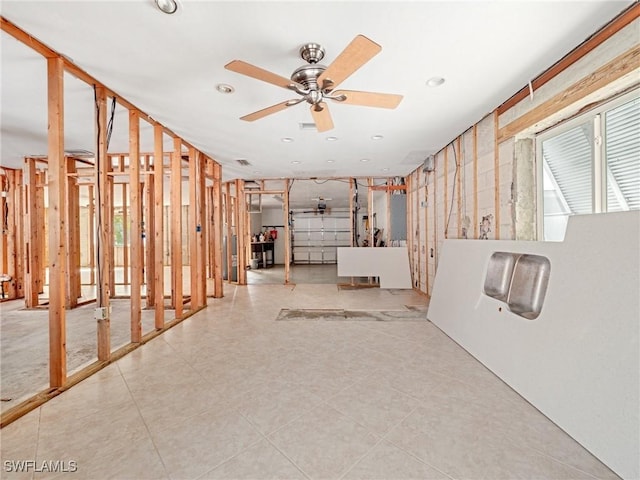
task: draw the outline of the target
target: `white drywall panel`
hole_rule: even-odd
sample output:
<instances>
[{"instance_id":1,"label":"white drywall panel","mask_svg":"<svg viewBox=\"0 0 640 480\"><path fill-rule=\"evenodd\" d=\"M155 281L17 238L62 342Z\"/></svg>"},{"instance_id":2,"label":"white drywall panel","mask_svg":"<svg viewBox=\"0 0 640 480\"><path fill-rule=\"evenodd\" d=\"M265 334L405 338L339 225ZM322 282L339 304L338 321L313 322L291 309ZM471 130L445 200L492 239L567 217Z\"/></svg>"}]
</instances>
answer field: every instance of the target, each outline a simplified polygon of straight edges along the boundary
<instances>
[{"instance_id":1,"label":"white drywall panel","mask_svg":"<svg viewBox=\"0 0 640 480\"><path fill-rule=\"evenodd\" d=\"M441 253L428 314L430 320L614 471L625 479L640 479L640 359L639 336L640 312L640 211L570 217L564 242L487 241L447 240ZM551 272L545 300L540 316L534 320L527 320L508 311L505 304L482 293L488 260L494 251L525 253L547 256L551 263Z\"/></svg>"},{"instance_id":2,"label":"white drywall panel","mask_svg":"<svg viewBox=\"0 0 640 480\"><path fill-rule=\"evenodd\" d=\"M338 276L345 277L380 277L380 288L399 289L412 289L408 252L407 247L386 247L382 248L348 247L338 247Z\"/></svg>"}]
</instances>

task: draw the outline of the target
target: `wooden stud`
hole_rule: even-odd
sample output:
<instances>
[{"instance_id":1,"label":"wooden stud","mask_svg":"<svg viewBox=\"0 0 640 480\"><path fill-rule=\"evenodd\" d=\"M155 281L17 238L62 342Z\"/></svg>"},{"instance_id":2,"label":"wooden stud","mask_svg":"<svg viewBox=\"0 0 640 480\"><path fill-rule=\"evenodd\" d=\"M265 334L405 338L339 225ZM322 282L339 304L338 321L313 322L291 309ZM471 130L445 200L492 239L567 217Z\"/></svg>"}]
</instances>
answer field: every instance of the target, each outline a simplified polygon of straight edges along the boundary
<instances>
[{"instance_id":1,"label":"wooden stud","mask_svg":"<svg viewBox=\"0 0 640 480\"><path fill-rule=\"evenodd\" d=\"M222 191L222 170L221 165L214 162L213 179L213 236L214 256L213 260L214 280L214 298L221 298L224 296L223 287L222 258L223 246L223 214Z\"/></svg>"},{"instance_id":2,"label":"wooden stud","mask_svg":"<svg viewBox=\"0 0 640 480\"><path fill-rule=\"evenodd\" d=\"M131 278L130 295L130 335L132 343L140 343L142 336L141 309L141 290L144 261L142 239L142 207L140 183L140 127L138 111L132 109L129 113L129 133L130 203L131 214L130 219Z\"/></svg>"},{"instance_id":3,"label":"wooden stud","mask_svg":"<svg viewBox=\"0 0 640 480\"><path fill-rule=\"evenodd\" d=\"M462 238L462 221L463 223L462 212L462 167L464 160L462 157L461 140L460 135L457 139L457 157L456 170L457 174L456 176L457 182L456 186L457 190L457 238Z\"/></svg>"},{"instance_id":4,"label":"wooden stud","mask_svg":"<svg viewBox=\"0 0 640 480\"><path fill-rule=\"evenodd\" d=\"M164 325L164 212L164 207L163 203L164 193L164 177L163 130L161 125L157 124L154 127L154 160L153 164L154 182L154 203L153 214L154 220L153 241L155 250L154 261L155 266L154 279L154 286L156 295L156 299L154 313L154 324L156 329L162 329Z\"/></svg>"},{"instance_id":5,"label":"wooden stud","mask_svg":"<svg viewBox=\"0 0 640 480\"><path fill-rule=\"evenodd\" d=\"M68 228L66 232L67 238L67 288L66 309L75 308L78 304L78 299L81 295L80 266L80 240L79 236L80 230L79 189L76 177L67 177L67 199L66 222ZM67 173L71 173L75 172L75 159L66 156L65 160Z\"/></svg>"},{"instance_id":6,"label":"wooden stud","mask_svg":"<svg viewBox=\"0 0 640 480\"><path fill-rule=\"evenodd\" d=\"M129 223L128 192L127 194L128 187L127 183L121 183L122 193L121 191L122 199L122 207L123 211L122 215L123 235L123 281L124 285L129 285L129 227L128 229ZM120 155L120 169L124 170L124 155Z\"/></svg>"},{"instance_id":7,"label":"wooden stud","mask_svg":"<svg viewBox=\"0 0 640 480\"><path fill-rule=\"evenodd\" d=\"M48 81L48 169L49 173L48 184L49 267L49 367L50 387L54 388L64 386L67 377L66 358L66 263L67 259L65 234L68 227L66 221L66 164L64 154L64 91L63 80L64 74L63 63L60 58L47 59Z\"/></svg>"},{"instance_id":8,"label":"wooden stud","mask_svg":"<svg viewBox=\"0 0 640 480\"><path fill-rule=\"evenodd\" d=\"M495 225L494 229L496 240L500 239L501 213L500 192L500 168L499 145L498 139L499 119L497 110L493 111L494 127L494 199L495 217L494 215Z\"/></svg>"},{"instance_id":9,"label":"wooden stud","mask_svg":"<svg viewBox=\"0 0 640 480\"><path fill-rule=\"evenodd\" d=\"M428 182L429 180L429 173L425 171L424 176L424 185L425 193L424 197L425 201L424 212L425 236L425 270L426 278L425 293L430 296L429 268L430 257L429 252L429 218L428 212L429 198Z\"/></svg>"},{"instance_id":10,"label":"wooden stud","mask_svg":"<svg viewBox=\"0 0 640 480\"><path fill-rule=\"evenodd\" d=\"M172 273L171 278L171 299L172 305L175 310L175 318L181 318L183 313L183 301L182 248L182 153L182 144L181 139L176 137L174 140L174 150L171 156L171 190L170 194L171 216L171 269Z\"/></svg>"},{"instance_id":11,"label":"wooden stud","mask_svg":"<svg viewBox=\"0 0 640 480\"><path fill-rule=\"evenodd\" d=\"M283 198L284 233L285 249L285 269L284 284L286 285L290 284L290 275L291 253L291 235L289 221L289 214L290 206L289 204L290 180L285 178L285 186Z\"/></svg>"},{"instance_id":12,"label":"wooden stud","mask_svg":"<svg viewBox=\"0 0 640 480\"><path fill-rule=\"evenodd\" d=\"M35 275L36 289L39 294L43 294L46 275L47 261L48 256L47 249L47 222L45 218L45 210L44 187L46 184L46 172L36 170L35 179L36 177L35 200L35 212L36 224L34 240L34 247L37 253L36 258L36 266Z\"/></svg>"},{"instance_id":13,"label":"wooden stud","mask_svg":"<svg viewBox=\"0 0 640 480\"><path fill-rule=\"evenodd\" d=\"M188 151L189 162L189 235L190 283L191 309L199 308L201 304L199 296L200 289L198 285L198 228L198 198L197 193L198 187L196 150L190 147Z\"/></svg>"},{"instance_id":14,"label":"wooden stud","mask_svg":"<svg viewBox=\"0 0 640 480\"><path fill-rule=\"evenodd\" d=\"M96 238L95 234L96 230L95 217L95 203L94 186L89 184L88 189L88 223L89 227L88 236L89 258L90 276L90 285L94 286L96 283L96 263L95 248Z\"/></svg>"},{"instance_id":15,"label":"wooden stud","mask_svg":"<svg viewBox=\"0 0 640 480\"><path fill-rule=\"evenodd\" d=\"M150 155L145 155L144 160L145 169L144 200L144 210L145 263L146 304L147 308L154 308L156 303L155 280L155 247L154 234L155 228L154 205L154 194L155 190L154 183L154 175L151 169L150 159Z\"/></svg>"},{"instance_id":16,"label":"wooden stud","mask_svg":"<svg viewBox=\"0 0 640 480\"><path fill-rule=\"evenodd\" d=\"M391 190L387 189L385 192L386 206L386 214L385 223L387 227L385 234L385 245L390 247L391 239ZM391 187L392 180L391 178L387 178L387 185Z\"/></svg>"},{"instance_id":17,"label":"wooden stud","mask_svg":"<svg viewBox=\"0 0 640 480\"><path fill-rule=\"evenodd\" d=\"M36 212L36 163L34 159L28 158L25 159L24 176L24 205L25 209L24 220L24 264L25 268L24 283L24 288L25 304L26 308L33 308L39 305L39 301L37 281L38 276L37 271L38 266L37 257L39 254L36 236L38 230Z\"/></svg>"},{"instance_id":18,"label":"wooden stud","mask_svg":"<svg viewBox=\"0 0 640 480\"><path fill-rule=\"evenodd\" d=\"M197 203L198 223L200 227L197 237L197 276L198 280L197 285L200 289L199 296L199 307L207 305L207 291L205 243L206 236L205 231L206 216L205 213L205 191L206 185L205 180L205 161L206 157L200 152L196 150L197 166Z\"/></svg>"},{"instance_id":19,"label":"wooden stud","mask_svg":"<svg viewBox=\"0 0 640 480\"><path fill-rule=\"evenodd\" d=\"M474 124L473 127L473 210L474 234L473 238L478 240L479 236L478 194L478 145L477 124Z\"/></svg>"},{"instance_id":20,"label":"wooden stud","mask_svg":"<svg viewBox=\"0 0 640 480\"><path fill-rule=\"evenodd\" d=\"M450 218L448 214L449 210L448 187L448 170L449 166L448 157L448 152L449 146L447 145L444 150L444 238L447 239L448 238L449 218Z\"/></svg>"},{"instance_id":21,"label":"wooden stud","mask_svg":"<svg viewBox=\"0 0 640 480\"><path fill-rule=\"evenodd\" d=\"M373 182L375 181L370 176L367 180L368 186L368 193L367 191L368 199L368 207L369 229L369 233L368 237L369 241L369 246L374 248L374 231L373 218L374 220L373 213Z\"/></svg>"},{"instance_id":22,"label":"wooden stud","mask_svg":"<svg viewBox=\"0 0 640 480\"><path fill-rule=\"evenodd\" d=\"M14 299L20 297L20 291L23 280L23 272L21 267L22 251L22 228L23 222L17 220L22 218L21 185L22 172L19 170L11 170L7 169L7 175L8 189L6 201L7 201L7 238L6 249L7 253L6 268L6 272L12 277L12 281L7 284L7 298Z\"/></svg>"},{"instance_id":23,"label":"wooden stud","mask_svg":"<svg viewBox=\"0 0 640 480\"><path fill-rule=\"evenodd\" d=\"M422 281L421 271L422 241L420 232L419 221L420 196L419 194L420 182L418 174L418 169L412 173L412 179L415 174L415 181L414 179L415 187L414 193L415 197L415 207L416 229L417 251L416 257L417 273L417 284L418 290L420 290ZM412 212L412 218L414 213Z\"/></svg>"},{"instance_id":24,"label":"wooden stud","mask_svg":"<svg viewBox=\"0 0 640 480\"><path fill-rule=\"evenodd\" d=\"M232 254L231 249L232 241L231 243L232 233L232 220L231 197L231 186L229 181L224 186L225 190L224 197L225 232L226 238L226 249L227 281L231 283L232 279L231 271L232 269Z\"/></svg>"},{"instance_id":25,"label":"wooden stud","mask_svg":"<svg viewBox=\"0 0 640 480\"><path fill-rule=\"evenodd\" d=\"M246 272L245 267L247 264L247 244L248 230L247 228L248 216L244 186L244 180L236 179L236 216L237 220L236 224L237 232L237 247L238 269L238 281L239 285L246 285ZM248 246L250 249L250 241Z\"/></svg>"},{"instance_id":26,"label":"wooden stud","mask_svg":"<svg viewBox=\"0 0 640 480\"><path fill-rule=\"evenodd\" d=\"M96 87L96 103L98 122L97 128L96 169L95 179L97 236L96 251L97 277L97 316L98 360L107 361L110 357L110 272L112 268L112 259L110 246L113 242L113 234L111 227L110 217L112 212L108 172L110 171L109 158L107 154L107 121L106 117L107 103L106 92L104 88Z\"/></svg>"},{"instance_id":27,"label":"wooden stud","mask_svg":"<svg viewBox=\"0 0 640 480\"><path fill-rule=\"evenodd\" d=\"M114 206L113 202L114 194L114 185L113 178L110 174L113 170L113 157L107 153L107 158L108 160L104 166L108 169L105 173L107 186L104 197L107 210L103 220L109 232L108 242L105 249L110 260L110 267L108 271L109 293L110 297L115 296L115 248L114 225Z\"/></svg>"}]
</instances>

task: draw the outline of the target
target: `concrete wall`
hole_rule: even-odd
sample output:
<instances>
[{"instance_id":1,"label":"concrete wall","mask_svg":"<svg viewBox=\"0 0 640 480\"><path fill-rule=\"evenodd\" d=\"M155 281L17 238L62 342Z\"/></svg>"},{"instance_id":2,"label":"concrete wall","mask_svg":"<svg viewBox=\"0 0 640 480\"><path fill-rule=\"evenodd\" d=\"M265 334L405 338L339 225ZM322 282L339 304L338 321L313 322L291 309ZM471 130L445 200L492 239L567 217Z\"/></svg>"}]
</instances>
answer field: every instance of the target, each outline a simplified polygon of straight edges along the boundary
<instances>
[{"instance_id":1,"label":"concrete wall","mask_svg":"<svg viewBox=\"0 0 640 480\"><path fill-rule=\"evenodd\" d=\"M442 251L428 314L429 319L543 413L623 478L640 479L640 249L640 211L570 217L565 242L480 241L446 240ZM536 320L528 320L509 312L504 303L482 293L489 258L494 251L529 253L546 256L551 262L550 278L542 311Z\"/></svg>"}]
</instances>

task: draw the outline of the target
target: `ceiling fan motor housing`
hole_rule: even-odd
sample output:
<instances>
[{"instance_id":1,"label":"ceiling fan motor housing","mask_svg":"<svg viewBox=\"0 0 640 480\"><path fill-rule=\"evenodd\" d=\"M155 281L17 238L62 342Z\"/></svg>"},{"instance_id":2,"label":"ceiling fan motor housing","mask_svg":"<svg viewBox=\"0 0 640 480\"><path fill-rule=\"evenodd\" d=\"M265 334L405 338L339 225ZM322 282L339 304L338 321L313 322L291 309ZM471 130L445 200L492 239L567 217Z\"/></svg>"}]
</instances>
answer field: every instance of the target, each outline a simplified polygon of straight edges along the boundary
<instances>
[{"instance_id":1,"label":"ceiling fan motor housing","mask_svg":"<svg viewBox=\"0 0 640 480\"><path fill-rule=\"evenodd\" d=\"M318 90L317 78L327 67L320 64L307 64L296 69L291 76L291 80L301 85L306 89L311 90Z\"/></svg>"}]
</instances>

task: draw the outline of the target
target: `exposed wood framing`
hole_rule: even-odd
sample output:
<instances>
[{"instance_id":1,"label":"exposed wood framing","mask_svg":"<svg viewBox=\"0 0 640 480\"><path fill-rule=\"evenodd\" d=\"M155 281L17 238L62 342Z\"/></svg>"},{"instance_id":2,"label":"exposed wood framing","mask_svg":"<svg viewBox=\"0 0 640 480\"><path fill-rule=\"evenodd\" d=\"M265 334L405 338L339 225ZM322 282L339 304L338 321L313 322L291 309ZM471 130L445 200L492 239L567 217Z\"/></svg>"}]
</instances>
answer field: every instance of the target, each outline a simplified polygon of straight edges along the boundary
<instances>
[{"instance_id":1,"label":"exposed wood framing","mask_svg":"<svg viewBox=\"0 0 640 480\"><path fill-rule=\"evenodd\" d=\"M67 180L66 173L67 167L64 155L64 89L63 82L64 72L62 59L57 58L47 59L48 83L48 168L49 173L48 184L49 264L49 365L50 387L54 388L64 386L67 377L66 358L66 265L67 259L66 230L69 228L66 221L66 192Z\"/></svg>"},{"instance_id":2,"label":"exposed wood framing","mask_svg":"<svg viewBox=\"0 0 640 480\"><path fill-rule=\"evenodd\" d=\"M500 182L500 167L499 144L498 140L499 118L497 110L493 111L494 125L494 200L495 238L496 240L500 239L501 215Z\"/></svg>"},{"instance_id":3,"label":"exposed wood framing","mask_svg":"<svg viewBox=\"0 0 640 480\"><path fill-rule=\"evenodd\" d=\"M201 290L198 285L198 235L200 227L198 223L198 197L197 193L198 179L198 163L195 149L189 147L189 224L189 241L190 263L190 286L191 308L194 309L199 307L202 303L200 297Z\"/></svg>"},{"instance_id":4,"label":"exposed wood framing","mask_svg":"<svg viewBox=\"0 0 640 480\"><path fill-rule=\"evenodd\" d=\"M449 166L448 159L448 155L449 145L447 145L444 150L444 207L444 238L447 239L448 238L449 218L448 213L449 207L449 203L448 194L449 196L448 187L448 170Z\"/></svg>"},{"instance_id":5,"label":"exposed wood framing","mask_svg":"<svg viewBox=\"0 0 640 480\"><path fill-rule=\"evenodd\" d=\"M37 258L40 254L37 240L38 224L36 201L36 163L34 159L29 158L25 159L24 176L24 205L25 209L24 216L24 264L25 268L24 285L25 306L28 308L33 308L39 305L38 288L37 283L39 263Z\"/></svg>"},{"instance_id":6,"label":"exposed wood framing","mask_svg":"<svg viewBox=\"0 0 640 480\"><path fill-rule=\"evenodd\" d=\"M225 204L226 247L227 281L232 282L232 246L233 224L233 215L231 191L231 185L229 181L225 185L225 192L224 196Z\"/></svg>"},{"instance_id":7,"label":"exposed wood framing","mask_svg":"<svg viewBox=\"0 0 640 480\"><path fill-rule=\"evenodd\" d=\"M65 179L67 183L67 198L66 223L68 228L66 232L67 240L67 288L66 309L76 308L78 304L78 299L81 295L80 262L80 219L79 196L79 189L77 178L69 176ZM67 173L75 173L75 159L66 156L65 160L67 169Z\"/></svg>"},{"instance_id":8,"label":"exposed wood framing","mask_svg":"<svg viewBox=\"0 0 640 480\"><path fill-rule=\"evenodd\" d=\"M171 293L171 302L172 306L175 310L175 318L181 318L183 313L183 301L182 248L182 162L181 153L182 143L180 138L174 138L174 150L171 156L171 190L170 194L171 216Z\"/></svg>"},{"instance_id":9,"label":"exposed wood framing","mask_svg":"<svg viewBox=\"0 0 640 480\"><path fill-rule=\"evenodd\" d=\"M369 225L368 239L369 243L369 247L374 247L374 228L373 193L374 179L370 177L367 180L368 189L367 196L368 211Z\"/></svg>"},{"instance_id":10,"label":"exposed wood framing","mask_svg":"<svg viewBox=\"0 0 640 480\"><path fill-rule=\"evenodd\" d=\"M237 255L238 285L246 285L246 272L245 267L247 264L247 249L251 245L247 241L249 234L247 226L249 215L246 206L246 200L244 186L244 180L236 179L236 221L237 243Z\"/></svg>"},{"instance_id":11,"label":"exposed wood framing","mask_svg":"<svg viewBox=\"0 0 640 480\"><path fill-rule=\"evenodd\" d=\"M461 137L459 136L456 141L457 145L457 155L454 157L457 159L456 164L456 176L457 184L456 182L457 194L457 238L462 238L462 173L462 167L464 160L462 157L461 142Z\"/></svg>"},{"instance_id":12,"label":"exposed wood framing","mask_svg":"<svg viewBox=\"0 0 640 480\"><path fill-rule=\"evenodd\" d=\"M543 85L565 70L605 41L610 38L640 16L640 4L636 2L612 21L571 51L555 64L540 75L531 81L531 85L534 91L539 89ZM505 102L497 108L499 116L500 115L528 97L530 92L529 86L525 86Z\"/></svg>"},{"instance_id":13,"label":"exposed wood framing","mask_svg":"<svg viewBox=\"0 0 640 480\"><path fill-rule=\"evenodd\" d=\"M129 115L129 146L130 208L131 212L130 221L131 276L130 297L130 337L132 343L140 343L142 336L141 309L142 309L141 294L142 277L144 265L144 260L142 240L142 213L140 163L140 130L139 115L136 110L130 110Z\"/></svg>"},{"instance_id":14,"label":"exposed wood framing","mask_svg":"<svg viewBox=\"0 0 640 480\"><path fill-rule=\"evenodd\" d=\"M422 243L421 234L419 226L420 197L419 193L420 185L420 180L418 170L414 171L415 177L415 188L414 192L415 198L415 212L416 224L417 250L416 254L417 276L417 284L418 290L420 290L422 281L421 262L421 251Z\"/></svg>"},{"instance_id":15,"label":"exposed wood framing","mask_svg":"<svg viewBox=\"0 0 640 480\"><path fill-rule=\"evenodd\" d=\"M478 204L478 145L477 124L474 124L473 129L473 213L474 231L473 238L478 240L479 236L479 227Z\"/></svg>"},{"instance_id":16,"label":"exposed wood framing","mask_svg":"<svg viewBox=\"0 0 640 480\"><path fill-rule=\"evenodd\" d=\"M222 257L223 244L222 237L223 233L222 230L223 222L222 218L223 214L222 195L222 169L220 163L214 162L213 173L213 249L214 256L213 260L214 270L214 298L222 298L224 295L223 288Z\"/></svg>"},{"instance_id":17,"label":"exposed wood framing","mask_svg":"<svg viewBox=\"0 0 640 480\"><path fill-rule=\"evenodd\" d=\"M23 248L24 244L23 241L24 223L22 220L23 211L22 174L22 170L7 170L8 191L7 196L8 207L7 214L7 241L6 245L7 255L6 265L8 274L12 277L12 281L8 282L6 290L7 297L13 299L18 298L24 295L23 289L24 275L23 265L24 257Z\"/></svg>"},{"instance_id":18,"label":"exposed wood framing","mask_svg":"<svg viewBox=\"0 0 640 480\"><path fill-rule=\"evenodd\" d=\"M115 213L113 201L114 197L114 185L113 178L110 174L113 170L113 157L107 154L107 161L105 165L107 167L106 176L106 183L107 187L105 191L105 200L107 208L104 218L104 222L107 226L109 233L108 242L106 245L106 250L108 250L108 257L110 260L110 266L108 273L109 296L112 297L115 295L115 269L113 268L115 265L115 259L114 214Z\"/></svg>"},{"instance_id":19,"label":"exposed wood framing","mask_svg":"<svg viewBox=\"0 0 640 480\"><path fill-rule=\"evenodd\" d=\"M429 200L428 196L429 192L428 188L429 174L428 172L423 173L424 177L424 187L425 193L424 197L425 201L424 212L425 236L425 272L426 276L425 293L430 296L429 267L429 223L429 219L428 210Z\"/></svg>"},{"instance_id":20,"label":"exposed wood framing","mask_svg":"<svg viewBox=\"0 0 640 480\"><path fill-rule=\"evenodd\" d=\"M155 307L156 301L156 288L154 279L156 267L155 260L155 243L154 239L155 225L154 207L155 177L151 168L150 159L150 155L145 155L144 160L145 171L144 198L143 212L144 214L145 262L146 308L151 308ZM162 299L162 293L161 291L158 298Z\"/></svg>"},{"instance_id":21,"label":"exposed wood framing","mask_svg":"<svg viewBox=\"0 0 640 480\"><path fill-rule=\"evenodd\" d=\"M206 216L205 203L205 189L206 185L205 172L205 167L206 157L200 152L196 150L197 168L197 217L199 228L197 235L197 286L199 289L199 307L207 305L207 286L206 263L206 249L205 242L206 238L205 231Z\"/></svg>"},{"instance_id":22,"label":"exposed wood framing","mask_svg":"<svg viewBox=\"0 0 640 480\"><path fill-rule=\"evenodd\" d=\"M632 73L640 67L640 46L636 46L615 58L561 92L557 94L545 102L514 120L497 132L497 142L502 142L514 136L521 131L543 120L553 114L593 93L625 75Z\"/></svg>"},{"instance_id":23,"label":"exposed wood framing","mask_svg":"<svg viewBox=\"0 0 640 480\"><path fill-rule=\"evenodd\" d=\"M161 329L164 325L164 225L164 207L163 203L164 193L164 188L163 165L164 161L163 146L163 128L159 125L154 125L154 157L153 161L154 185L154 200L153 215L155 222L153 233L153 242L155 246L154 262L155 266L154 279L154 285L156 296L154 312L154 324L156 329Z\"/></svg>"},{"instance_id":24,"label":"exposed wood framing","mask_svg":"<svg viewBox=\"0 0 640 480\"><path fill-rule=\"evenodd\" d=\"M127 227L129 223L128 198L128 193L127 191L129 186L126 182L121 184L122 192L121 191L122 199L122 206L123 214L122 212L123 236L123 281L124 285L130 284L129 277L129 230ZM120 156L121 161L120 164L122 169L124 160L124 156Z\"/></svg>"},{"instance_id":25,"label":"exposed wood framing","mask_svg":"<svg viewBox=\"0 0 640 480\"><path fill-rule=\"evenodd\" d=\"M94 233L96 232L95 221L95 204L94 185L88 185L88 223L89 227L88 236L89 258L90 278L89 282L91 286L96 284L96 265L95 248L96 238Z\"/></svg>"},{"instance_id":26,"label":"exposed wood framing","mask_svg":"<svg viewBox=\"0 0 640 480\"><path fill-rule=\"evenodd\" d=\"M110 245L114 242L110 219L112 210L108 172L110 168L110 160L107 154L107 148L106 89L96 86L97 129L96 168L96 184L95 188L96 196L97 240L96 250L97 278L97 314L98 360L103 361L109 360L110 355L110 272L113 268Z\"/></svg>"},{"instance_id":27,"label":"exposed wood framing","mask_svg":"<svg viewBox=\"0 0 640 480\"><path fill-rule=\"evenodd\" d=\"M36 218L37 220L35 232L35 241L34 245L37 250L36 263L36 277L35 279L37 292L41 295L44 291L45 279L45 274L48 262L47 258L47 223L45 220L45 190L44 188L46 184L47 172L37 170L35 175L36 179L36 187L35 191L36 205Z\"/></svg>"},{"instance_id":28,"label":"exposed wood framing","mask_svg":"<svg viewBox=\"0 0 640 480\"><path fill-rule=\"evenodd\" d=\"M285 253L285 273L284 282L287 286L290 282L291 247L291 236L289 220L289 212L290 208L289 205L290 180L286 178L283 200L284 229Z\"/></svg>"}]
</instances>

